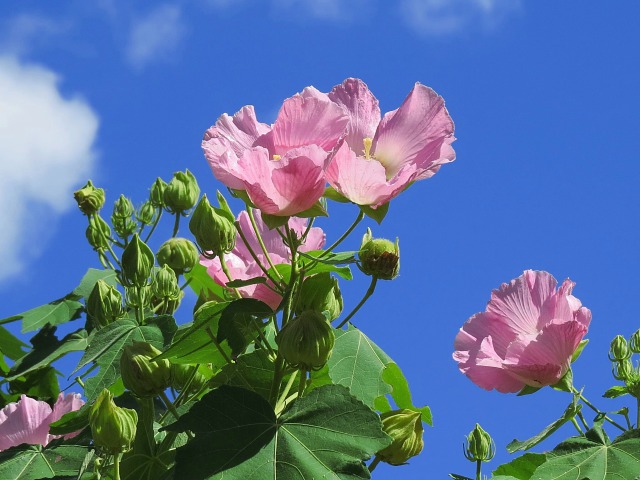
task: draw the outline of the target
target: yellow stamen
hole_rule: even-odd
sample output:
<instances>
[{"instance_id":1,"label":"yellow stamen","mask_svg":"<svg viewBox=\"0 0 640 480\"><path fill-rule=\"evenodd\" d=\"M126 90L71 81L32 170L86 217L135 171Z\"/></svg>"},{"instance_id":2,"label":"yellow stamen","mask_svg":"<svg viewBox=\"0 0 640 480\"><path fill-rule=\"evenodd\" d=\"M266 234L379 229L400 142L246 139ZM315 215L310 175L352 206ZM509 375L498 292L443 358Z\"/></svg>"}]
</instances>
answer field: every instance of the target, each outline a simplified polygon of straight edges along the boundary
<instances>
[{"instance_id":1,"label":"yellow stamen","mask_svg":"<svg viewBox=\"0 0 640 480\"><path fill-rule=\"evenodd\" d=\"M281 159L281 156L280 155L274 154L272 159L273 161L277 161Z\"/></svg>"},{"instance_id":2,"label":"yellow stamen","mask_svg":"<svg viewBox=\"0 0 640 480\"><path fill-rule=\"evenodd\" d=\"M372 144L372 138L367 137L363 139L364 147L364 155L366 159L370 159L370 151Z\"/></svg>"}]
</instances>

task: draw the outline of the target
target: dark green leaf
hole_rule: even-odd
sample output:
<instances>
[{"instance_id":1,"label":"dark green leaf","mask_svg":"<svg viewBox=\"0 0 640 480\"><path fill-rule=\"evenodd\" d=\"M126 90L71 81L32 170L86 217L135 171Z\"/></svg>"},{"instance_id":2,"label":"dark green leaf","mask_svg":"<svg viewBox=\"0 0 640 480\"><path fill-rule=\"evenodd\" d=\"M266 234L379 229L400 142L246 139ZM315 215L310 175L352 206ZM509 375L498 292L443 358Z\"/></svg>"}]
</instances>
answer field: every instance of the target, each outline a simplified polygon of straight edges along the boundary
<instances>
[{"instance_id":1,"label":"dark green leaf","mask_svg":"<svg viewBox=\"0 0 640 480\"><path fill-rule=\"evenodd\" d=\"M324 254L324 250L316 250L318 251L304 252L298 252L301 256L314 261L330 265L341 265L355 263L357 260L356 256L358 252L352 251Z\"/></svg>"},{"instance_id":2,"label":"dark green leaf","mask_svg":"<svg viewBox=\"0 0 640 480\"><path fill-rule=\"evenodd\" d=\"M325 189L323 196L328 199L341 203L351 203L350 200L345 197L334 189L334 188L330 186Z\"/></svg>"},{"instance_id":3,"label":"dark green leaf","mask_svg":"<svg viewBox=\"0 0 640 480\"><path fill-rule=\"evenodd\" d=\"M433 427L432 415L429 406L420 407L416 407L413 403L411 394L408 383L397 363L388 363L382 373L382 380L393 388L390 394L398 408L412 410L421 413L421 417L422 421ZM378 408L382 414L392 409L382 410ZM380 405L376 402L376 406Z\"/></svg>"},{"instance_id":4,"label":"dark green leaf","mask_svg":"<svg viewBox=\"0 0 640 480\"><path fill-rule=\"evenodd\" d=\"M16 360L25 355L23 348L28 348L28 346L19 339L13 335L6 329L0 325L0 353L12 360Z\"/></svg>"},{"instance_id":5,"label":"dark green leaf","mask_svg":"<svg viewBox=\"0 0 640 480\"><path fill-rule=\"evenodd\" d=\"M87 298L93 289L98 280L102 280L110 285L115 286L117 282L117 275L115 271L110 269L102 270L90 268L83 277L79 285L73 290L72 295Z\"/></svg>"},{"instance_id":6,"label":"dark green leaf","mask_svg":"<svg viewBox=\"0 0 640 480\"><path fill-rule=\"evenodd\" d=\"M232 301L223 311L219 321L217 337L220 342L226 340L231 348L234 356L243 353L248 345L258 334L258 328L262 328L262 324L261 320L273 315L273 310L263 302L255 299L247 298Z\"/></svg>"},{"instance_id":7,"label":"dark green leaf","mask_svg":"<svg viewBox=\"0 0 640 480\"><path fill-rule=\"evenodd\" d=\"M60 391L58 380L59 373L52 366L47 366L42 368L32 371L25 375L15 378L9 382L11 392L17 395L22 394L35 398L48 399L56 399ZM15 401L15 398L10 401Z\"/></svg>"},{"instance_id":8,"label":"dark green leaf","mask_svg":"<svg viewBox=\"0 0 640 480\"><path fill-rule=\"evenodd\" d=\"M380 225L383 220L388 212L390 203L388 202L374 210L371 206L366 206L360 205L359 207L363 212L366 215L374 220Z\"/></svg>"},{"instance_id":9,"label":"dark green leaf","mask_svg":"<svg viewBox=\"0 0 640 480\"><path fill-rule=\"evenodd\" d=\"M172 315L158 315L160 316L150 317L145 320L146 325L157 325L160 329L162 333L163 337L164 347L170 345L178 329L175 319Z\"/></svg>"},{"instance_id":10,"label":"dark green leaf","mask_svg":"<svg viewBox=\"0 0 640 480\"><path fill-rule=\"evenodd\" d=\"M529 480L537 468L546 461L546 454L528 453L519 457L508 463L502 465L493 471L493 475L508 476L517 480Z\"/></svg>"},{"instance_id":11,"label":"dark green leaf","mask_svg":"<svg viewBox=\"0 0 640 480\"><path fill-rule=\"evenodd\" d=\"M351 479L369 479L370 475L363 462L390 443L389 439L382 431L379 417L340 386L331 385L316 389L295 402L278 419L267 401L257 394L240 388L223 386L206 395L175 423L165 428L174 431L190 430L196 434L192 441L177 450L176 461L176 478L200 479L253 478L264 480L288 480L332 478Z\"/></svg>"},{"instance_id":12,"label":"dark green leaf","mask_svg":"<svg viewBox=\"0 0 640 480\"><path fill-rule=\"evenodd\" d=\"M625 395L629 393L627 387L625 386L614 386L610 388L603 394L603 397L608 398L617 398L617 397Z\"/></svg>"},{"instance_id":13,"label":"dark green leaf","mask_svg":"<svg viewBox=\"0 0 640 480\"><path fill-rule=\"evenodd\" d=\"M49 432L53 435L63 435L81 430L85 428L89 425L89 412L92 404L86 403L78 410L72 411L65 414L58 420L50 424Z\"/></svg>"},{"instance_id":14,"label":"dark green leaf","mask_svg":"<svg viewBox=\"0 0 640 480\"><path fill-rule=\"evenodd\" d=\"M40 306L17 315L22 319L22 333L33 331L38 329L49 323L53 325L58 325L79 318L83 310L83 305L76 300L68 297L64 297L45 305Z\"/></svg>"},{"instance_id":15,"label":"dark green leaf","mask_svg":"<svg viewBox=\"0 0 640 480\"><path fill-rule=\"evenodd\" d=\"M226 283L227 287L232 288L239 288L247 286L259 284L263 284L267 282L267 279L264 277L257 277L244 280L234 280Z\"/></svg>"},{"instance_id":16,"label":"dark green leaf","mask_svg":"<svg viewBox=\"0 0 640 480\"><path fill-rule=\"evenodd\" d=\"M209 386L213 388L223 385L242 387L254 391L266 399L269 399L272 381L274 373L274 364L269 357L266 350L259 349L245 355L241 355L237 358L236 363L225 365L220 372L213 377L209 382Z\"/></svg>"},{"instance_id":17,"label":"dark green leaf","mask_svg":"<svg viewBox=\"0 0 640 480\"><path fill-rule=\"evenodd\" d=\"M0 452L0 478L8 480L28 480L70 476L76 477L83 463L89 447L74 445L61 445L45 448L39 445L35 446L23 445Z\"/></svg>"}]
</instances>

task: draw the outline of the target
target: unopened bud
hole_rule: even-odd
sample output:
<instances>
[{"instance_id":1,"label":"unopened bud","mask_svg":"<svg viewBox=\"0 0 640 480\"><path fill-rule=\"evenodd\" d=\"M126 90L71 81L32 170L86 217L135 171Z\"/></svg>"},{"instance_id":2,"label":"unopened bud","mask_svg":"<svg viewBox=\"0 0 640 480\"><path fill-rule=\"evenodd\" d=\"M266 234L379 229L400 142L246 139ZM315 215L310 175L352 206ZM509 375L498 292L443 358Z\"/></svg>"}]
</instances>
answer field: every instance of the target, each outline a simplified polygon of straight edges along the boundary
<instances>
[{"instance_id":1,"label":"unopened bud","mask_svg":"<svg viewBox=\"0 0 640 480\"><path fill-rule=\"evenodd\" d=\"M211 206L205 194L195 209L189 224L189 228L203 252L212 252L213 256L220 256L231 251L235 245L236 231L233 215L224 208L216 208Z\"/></svg>"},{"instance_id":2,"label":"unopened bud","mask_svg":"<svg viewBox=\"0 0 640 480\"><path fill-rule=\"evenodd\" d=\"M339 288L337 279L332 277L328 271L305 278L301 287L299 299L296 305L296 309L295 313L299 314L306 310L312 310L318 312L327 312L330 321L338 318L343 308L343 299Z\"/></svg>"},{"instance_id":3,"label":"unopened bud","mask_svg":"<svg viewBox=\"0 0 640 480\"><path fill-rule=\"evenodd\" d=\"M158 177L152 186L150 190L149 200L154 207L160 208L164 208L164 193L167 186L167 183L159 177Z\"/></svg>"},{"instance_id":4,"label":"unopened bud","mask_svg":"<svg viewBox=\"0 0 640 480\"><path fill-rule=\"evenodd\" d=\"M133 234L138 227L132 217L134 213L134 208L131 200L121 194L114 204L113 212L111 218L113 227L117 235L122 238L125 238Z\"/></svg>"},{"instance_id":5,"label":"unopened bud","mask_svg":"<svg viewBox=\"0 0 640 480\"><path fill-rule=\"evenodd\" d=\"M109 226L97 213L89 217L89 224L86 231L86 237L88 242L94 250L101 252L107 250L111 242L110 240L111 230Z\"/></svg>"},{"instance_id":6,"label":"unopened bud","mask_svg":"<svg viewBox=\"0 0 640 480\"><path fill-rule=\"evenodd\" d=\"M612 367L613 373L614 378L622 381L627 382L631 380L636 376L636 372L630 359L626 359L620 361L614 362Z\"/></svg>"},{"instance_id":7,"label":"unopened bud","mask_svg":"<svg viewBox=\"0 0 640 480\"><path fill-rule=\"evenodd\" d=\"M150 201L147 201L140 206L136 213L136 218L141 224L146 225L150 225L155 220L156 210Z\"/></svg>"},{"instance_id":8,"label":"unopened bud","mask_svg":"<svg viewBox=\"0 0 640 480\"><path fill-rule=\"evenodd\" d=\"M156 255L159 266L168 265L179 275L189 271L198 263L199 255L197 248L194 243L187 239L186 238L171 238L162 244Z\"/></svg>"},{"instance_id":9,"label":"unopened bud","mask_svg":"<svg viewBox=\"0 0 640 480\"><path fill-rule=\"evenodd\" d=\"M466 444L464 450L465 457L470 461L475 462L481 461L486 462L490 461L495 456L495 445L490 435L477 423L475 427L467 437Z\"/></svg>"},{"instance_id":10,"label":"unopened bud","mask_svg":"<svg viewBox=\"0 0 640 480\"><path fill-rule=\"evenodd\" d=\"M640 353L640 329L639 329L632 335L630 339L629 346L632 352L635 353Z\"/></svg>"},{"instance_id":11,"label":"unopened bud","mask_svg":"<svg viewBox=\"0 0 640 480\"><path fill-rule=\"evenodd\" d=\"M392 443L376 454L381 460L392 465L400 465L404 464L411 458L419 454L423 448L423 427L420 413L409 409L401 409L381 414L381 419L383 426L383 431L392 438Z\"/></svg>"},{"instance_id":12,"label":"unopened bud","mask_svg":"<svg viewBox=\"0 0 640 480\"><path fill-rule=\"evenodd\" d=\"M86 308L88 316L95 328L100 328L106 326L123 315L124 311L122 303L122 296L116 288L108 284L102 280L98 280L88 297L86 304Z\"/></svg>"},{"instance_id":13,"label":"unopened bud","mask_svg":"<svg viewBox=\"0 0 640 480\"><path fill-rule=\"evenodd\" d=\"M619 361L626 360L630 358L632 353L630 350L626 340L622 335L617 335L612 341L610 345L609 358L612 361Z\"/></svg>"},{"instance_id":14,"label":"unopened bud","mask_svg":"<svg viewBox=\"0 0 640 480\"><path fill-rule=\"evenodd\" d=\"M169 184L165 187L163 198L166 210L172 213L182 213L194 207L200 194L200 190L198 184L194 175L188 169L184 172L176 172Z\"/></svg>"},{"instance_id":15,"label":"unopened bud","mask_svg":"<svg viewBox=\"0 0 640 480\"><path fill-rule=\"evenodd\" d=\"M134 285L140 287L147 285L148 281L154 262L154 255L150 248L135 234L133 238L124 250L121 257L122 269L122 273L125 283L129 286Z\"/></svg>"},{"instance_id":16,"label":"unopened bud","mask_svg":"<svg viewBox=\"0 0 640 480\"><path fill-rule=\"evenodd\" d=\"M327 321L323 314L315 311L305 311L292 319L283 327L276 337L276 342L285 361L294 368L304 369L308 371L320 369L325 365L331 354L335 341L335 335L331 326Z\"/></svg>"},{"instance_id":17,"label":"unopened bud","mask_svg":"<svg viewBox=\"0 0 640 480\"><path fill-rule=\"evenodd\" d=\"M142 287L132 286L125 286L125 302L128 307L133 308L139 308L143 309L147 307L152 301L151 287L148 285Z\"/></svg>"},{"instance_id":18,"label":"unopened bud","mask_svg":"<svg viewBox=\"0 0 640 480\"><path fill-rule=\"evenodd\" d=\"M172 314L177 308L183 295L174 272L167 264L161 268L156 270L151 287L151 291L153 296L152 303L155 312L161 314Z\"/></svg>"},{"instance_id":19,"label":"unopened bud","mask_svg":"<svg viewBox=\"0 0 640 480\"><path fill-rule=\"evenodd\" d=\"M112 214L113 217L124 218L130 218L134 213L134 208L132 203L130 199L121 194L119 198L115 201Z\"/></svg>"},{"instance_id":20,"label":"unopened bud","mask_svg":"<svg viewBox=\"0 0 640 480\"><path fill-rule=\"evenodd\" d=\"M105 194L104 189L94 187L90 179L84 187L74 192L74 197L80 209L85 215L89 215L97 213L103 206L105 202Z\"/></svg>"},{"instance_id":21,"label":"unopened bud","mask_svg":"<svg viewBox=\"0 0 640 480\"><path fill-rule=\"evenodd\" d=\"M197 392L206 384L206 378L198 370L196 366L180 364L171 364L172 372L172 387L181 392L187 385L189 382L188 393Z\"/></svg>"},{"instance_id":22,"label":"unopened bud","mask_svg":"<svg viewBox=\"0 0 640 480\"><path fill-rule=\"evenodd\" d=\"M136 411L132 409L117 407L113 401L113 396L106 388L98 396L95 402L91 407L89 413L89 422L92 434L94 444L110 454L118 454L130 450L136 435L136 430L138 418Z\"/></svg>"},{"instance_id":23,"label":"unopened bud","mask_svg":"<svg viewBox=\"0 0 640 480\"><path fill-rule=\"evenodd\" d=\"M365 274L375 277L379 279L388 280L394 279L398 274L400 265L399 242L397 238L395 244L388 240L384 239L374 239L369 228L364 236L358 255L360 260L359 267Z\"/></svg>"},{"instance_id":24,"label":"unopened bud","mask_svg":"<svg viewBox=\"0 0 640 480\"><path fill-rule=\"evenodd\" d=\"M126 346L122 354L120 365L122 379L125 387L139 397L146 397L155 396L161 393L171 385L171 364L167 359L155 361L153 359L162 353L162 352L146 342L138 342L134 341L133 344Z\"/></svg>"}]
</instances>

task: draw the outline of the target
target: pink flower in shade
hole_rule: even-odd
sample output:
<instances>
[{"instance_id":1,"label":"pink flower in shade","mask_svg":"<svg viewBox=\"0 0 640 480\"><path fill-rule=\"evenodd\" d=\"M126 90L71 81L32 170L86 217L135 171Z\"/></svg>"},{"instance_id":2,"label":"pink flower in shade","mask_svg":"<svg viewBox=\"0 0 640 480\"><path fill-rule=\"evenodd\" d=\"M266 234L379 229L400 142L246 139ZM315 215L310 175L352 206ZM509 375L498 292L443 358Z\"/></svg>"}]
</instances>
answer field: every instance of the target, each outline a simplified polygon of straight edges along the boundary
<instances>
[{"instance_id":1,"label":"pink flower in shade","mask_svg":"<svg viewBox=\"0 0 640 480\"><path fill-rule=\"evenodd\" d=\"M329 98L347 109L350 119L345 140L332 156L332 160L327 170L327 181L341 194L358 205L369 205L376 208L388 202L406 188L412 182L433 176L443 164L455 160L455 153L451 145L454 140L454 125L441 97L428 87L417 83L398 109L387 113L381 118L378 102L365 83L358 79L349 78L329 92Z\"/></svg>"},{"instance_id":2,"label":"pink flower in shade","mask_svg":"<svg viewBox=\"0 0 640 480\"><path fill-rule=\"evenodd\" d=\"M245 280L258 277L265 277L264 273L252 256L240 236L237 235L235 248L224 257L231 276L235 280ZM276 230L270 230L264 223L258 210L254 212L257 226L266 248L274 265L290 262L290 251ZM243 297L260 300L276 310L283 298L265 284L258 284L237 288ZM238 215L238 222L252 249L264 267L269 269L269 264L259 244L248 215L245 210ZM201 258L200 263L206 267L209 274L219 285L225 286L228 281L226 274L222 270L219 256L212 259ZM305 243L298 249L304 252L322 249L325 242L325 235L321 228L314 227L309 230ZM295 232L299 238L304 234L307 224L307 219L292 217L287 225ZM269 286L273 287L272 283L268 282Z\"/></svg>"},{"instance_id":3,"label":"pink flower in shade","mask_svg":"<svg viewBox=\"0 0 640 480\"><path fill-rule=\"evenodd\" d=\"M328 96L312 87L306 87L303 92L285 100L273 127L257 122L253 106L245 106L231 118L225 113L205 133L202 145L206 157L217 179L230 188L245 191L253 203L265 213L272 215L290 216L310 209L323 194L326 182L325 173L329 159L329 153L336 145L343 134L349 118L344 108L331 101Z\"/></svg>"},{"instance_id":4,"label":"pink flower in shade","mask_svg":"<svg viewBox=\"0 0 640 480\"><path fill-rule=\"evenodd\" d=\"M18 402L8 404L0 412L0 451L22 444L46 445L52 440L61 437L49 434L49 425L58 420L66 413L79 409L84 403L79 394L60 394L52 409L46 402L36 400L23 395ZM67 438L73 438L78 432L63 436Z\"/></svg>"},{"instance_id":5,"label":"pink flower in shade","mask_svg":"<svg viewBox=\"0 0 640 480\"><path fill-rule=\"evenodd\" d=\"M453 358L459 363L459 368L477 385L488 390L495 389L501 392L517 392L525 386L540 387L557 383L569 369L572 356L587 331L591 318L591 312L571 293L575 284L568 279L556 290L557 283L553 276L547 272L527 270L519 277L493 291L485 312L476 313L463 326L455 338Z\"/></svg>"}]
</instances>

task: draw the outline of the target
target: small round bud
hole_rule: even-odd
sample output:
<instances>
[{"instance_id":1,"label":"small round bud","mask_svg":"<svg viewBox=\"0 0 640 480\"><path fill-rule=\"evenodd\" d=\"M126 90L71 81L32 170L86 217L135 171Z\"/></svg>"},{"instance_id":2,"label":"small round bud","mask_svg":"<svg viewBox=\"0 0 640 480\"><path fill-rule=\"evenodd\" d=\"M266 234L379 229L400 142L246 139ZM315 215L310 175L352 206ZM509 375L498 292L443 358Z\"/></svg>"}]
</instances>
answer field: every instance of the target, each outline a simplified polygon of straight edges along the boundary
<instances>
[{"instance_id":1,"label":"small round bud","mask_svg":"<svg viewBox=\"0 0 640 480\"><path fill-rule=\"evenodd\" d=\"M74 192L74 197L80 209L85 215L89 215L97 213L103 206L105 202L105 194L104 189L94 187L90 179L84 187Z\"/></svg>"},{"instance_id":2,"label":"small round bud","mask_svg":"<svg viewBox=\"0 0 640 480\"><path fill-rule=\"evenodd\" d=\"M182 391L189 381L189 393L194 393L199 391L206 383L206 377L200 373L196 367L196 366L180 364L171 364L172 372L172 387L179 391Z\"/></svg>"},{"instance_id":3,"label":"small round bud","mask_svg":"<svg viewBox=\"0 0 640 480\"><path fill-rule=\"evenodd\" d=\"M383 431L392 438L392 443L376 455L385 462L395 466L404 464L411 458L419 454L423 448L423 427L420 413L409 409L401 409L380 414L383 426Z\"/></svg>"},{"instance_id":4,"label":"small round bud","mask_svg":"<svg viewBox=\"0 0 640 480\"><path fill-rule=\"evenodd\" d=\"M235 239L237 233L233 217L224 209L212 207L205 194L203 196L195 209L189 224L189 228L203 252L212 252L214 256L219 256L231 251L235 245Z\"/></svg>"},{"instance_id":5,"label":"small round bud","mask_svg":"<svg viewBox=\"0 0 640 480\"><path fill-rule=\"evenodd\" d=\"M464 450L465 457L470 461L475 462L481 461L486 462L490 461L495 456L495 445L490 435L477 423L475 427L467 437L466 444Z\"/></svg>"},{"instance_id":6,"label":"small round bud","mask_svg":"<svg viewBox=\"0 0 640 480\"><path fill-rule=\"evenodd\" d=\"M101 252L107 250L111 242L110 240L111 230L109 226L97 213L89 217L89 224L86 231L86 237L88 242L94 250Z\"/></svg>"},{"instance_id":7,"label":"small round bud","mask_svg":"<svg viewBox=\"0 0 640 480\"><path fill-rule=\"evenodd\" d=\"M183 238L171 238L162 244L156 255L159 266L168 265L179 275L191 270L199 261L199 254L197 248L194 243L187 239Z\"/></svg>"},{"instance_id":8,"label":"small round bud","mask_svg":"<svg viewBox=\"0 0 640 480\"><path fill-rule=\"evenodd\" d=\"M106 326L123 315L124 311L122 303L122 296L116 288L108 284L102 280L98 280L88 297L86 304L87 315L95 328L101 328Z\"/></svg>"},{"instance_id":9,"label":"small round bud","mask_svg":"<svg viewBox=\"0 0 640 480\"><path fill-rule=\"evenodd\" d=\"M282 355L290 366L308 371L320 369L325 365L331 354L335 341L335 335L331 326L320 312L313 311L305 311L292 319L283 327L276 337L276 342Z\"/></svg>"},{"instance_id":10,"label":"small round bud","mask_svg":"<svg viewBox=\"0 0 640 480\"><path fill-rule=\"evenodd\" d=\"M183 172L176 172L169 184L165 188L163 197L165 209L171 213L182 213L194 207L200 194L200 190L198 184L194 175L188 169Z\"/></svg>"},{"instance_id":11,"label":"small round bud","mask_svg":"<svg viewBox=\"0 0 640 480\"><path fill-rule=\"evenodd\" d=\"M626 360L630 358L632 353L629 347L625 338L621 335L617 335L612 341L610 345L609 358L612 362L615 361L621 361Z\"/></svg>"},{"instance_id":12,"label":"small round bud","mask_svg":"<svg viewBox=\"0 0 640 480\"><path fill-rule=\"evenodd\" d=\"M150 190L150 194L149 199L151 203L154 207L160 208L164 208L164 193L167 186L167 183L159 177L158 177L152 186Z\"/></svg>"},{"instance_id":13,"label":"small round bud","mask_svg":"<svg viewBox=\"0 0 640 480\"><path fill-rule=\"evenodd\" d=\"M136 213L136 218L141 224L146 225L150 225L155 220L156 210L150 201L147 201L140 206Z\"/></svg>"},{"instance_id":14,"label":"small round bud","mask_svg":"<svg viewBox=\"0 0 640 480\"><path fill-rule=\"evenodd\" d=\"M93 441L96 446L111 454L118 454L130 450L136 435L136 430L138 418L136 411L132 409L117 407L113 401L113 395L105 388L90 408L89 415L89 422L92 434Z\"/></svg>"},{"instance_id":15,"label":"small round bud","mask_svg":"<svg viewBox=\"0 0 640 480\"><path fill-rule=\"evenodd\" d=\"M640 353L640 329L639 329L632 335L630 339L629 346L632 352L635 353Z\"/></svg>"},{"instance_id":16,"label":"small round bud","mask_svg":"<svg viewBox=\"0 0 640 480\"><path fill-rule=\"evenodd\" d=\"M395 244L388 240L384 239L374 239L369 228L364 236L358 255L360 261L359 266L362 271L367 275L373 276L379 279L388 280L394 279L398 275L400 266L399 241L397 238Z\"/></svg>"},{"instance_id":17,"label":"small round bud","mask_svg":"<svg viewBox=\"0 0 640 480\"><path fill-rule=\"evenodd\" d=\"M630 359L627 359L615 362L612 367L613 373L614 378L622 381L627 382L631 380L636 374L635 370L632 363Z\"/></svg>"},{"instance_id":18,"label":"small round bud","mask_svg":"<svg viewBox=\"0 0 640 480\"><path fill-rule=\"evenodd\" d=\"M337 279L333 277L328 272L325 272L305 278L302 284L299 299L296 306L295 313L299 314L306 310L312 310L318 312L327 312L329 321L332 321L338 318L343 308L343 299L339 288Z\"/></svg>"},{"instance_id":19,"label":"small round bud","mask_svg":"<svg viewBox=\"0 0 640 480\"><path fill-rule=\"evenodd\" d=\"M135 234L133 238L123 251L121 256L122 270L122 276L128 287L134 285L140 287L147 285L148 281L154 262L154 255L150 248Z\"/></svg>"},{"instance_id":20,"label":"small round bud","mask_svg":"<svg viewBox=\"0 0 640 480\"><path fill-rule=\"evenodd\" d=\"M171 363L167 360L162 360L154 361L153 359L162 353L162 352L146 342L138 342L134 341L133 344L126 346L123 351L120 364L122 380L126 388L139 397L149 397L158 395L171 385Z\"/></svg>"}]
</instances>

